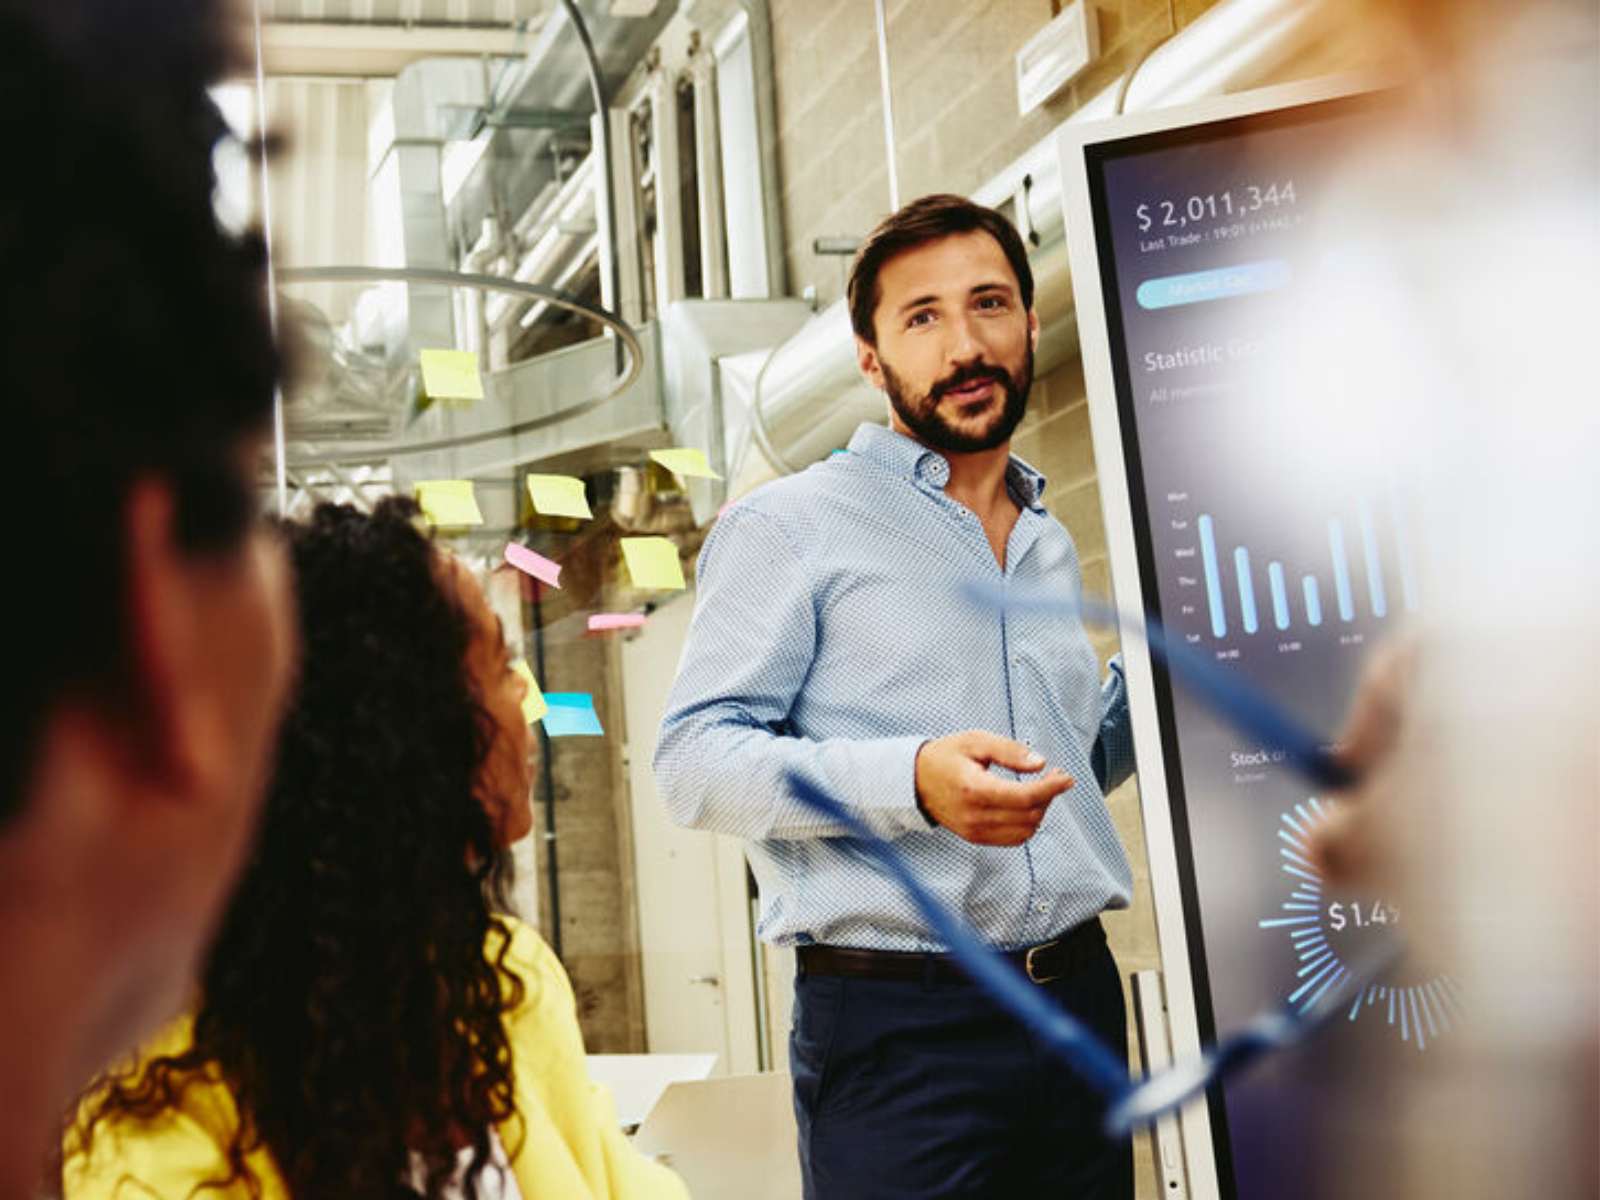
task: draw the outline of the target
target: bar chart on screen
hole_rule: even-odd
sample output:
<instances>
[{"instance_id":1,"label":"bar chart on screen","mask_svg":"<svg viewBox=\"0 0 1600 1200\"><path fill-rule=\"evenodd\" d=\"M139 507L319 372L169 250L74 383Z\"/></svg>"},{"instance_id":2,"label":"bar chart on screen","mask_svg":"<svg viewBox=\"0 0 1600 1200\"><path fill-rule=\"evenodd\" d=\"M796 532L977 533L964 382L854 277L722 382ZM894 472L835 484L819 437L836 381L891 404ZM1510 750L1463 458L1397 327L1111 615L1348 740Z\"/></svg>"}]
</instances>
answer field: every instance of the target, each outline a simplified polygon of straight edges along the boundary
<instances>
[{"instance_id":1,"label":"bar chart on screen","mask_svg":"<svg viewBox=\"0 0 1600 1200\"><path fill-rule=\"evenodd\" d=\"M1329 503L1321 511L1300 513L1291 528L1252 512L1237 520L1185 491L1167 492L1167 560L1161 572L1177 605L1169 620L1190 645L1214 644L1219 659L1237 658L1241 645L1258 638L1286 655L1298 652L1309 642L1360 645L1373 625L1418 610L1419 597L1405 509L1396 494Z\"/></svg>"}]
</instances>

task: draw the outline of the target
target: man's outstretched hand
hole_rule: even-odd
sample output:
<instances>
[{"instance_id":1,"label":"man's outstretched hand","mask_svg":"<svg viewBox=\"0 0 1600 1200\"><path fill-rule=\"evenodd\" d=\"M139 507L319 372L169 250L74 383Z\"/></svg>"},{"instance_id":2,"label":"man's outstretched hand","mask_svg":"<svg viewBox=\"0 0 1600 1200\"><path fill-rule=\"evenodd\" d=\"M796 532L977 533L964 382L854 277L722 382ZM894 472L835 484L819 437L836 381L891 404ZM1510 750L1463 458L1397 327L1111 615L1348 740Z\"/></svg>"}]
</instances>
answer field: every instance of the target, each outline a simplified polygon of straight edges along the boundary
<instances>
[{"instance_id":1,"label":"man's outstretched hand","mask_svg":"<svg viewBox=\"0 0 1600 1200\"><path fill-rule=\"evenodd\" d=\"M1014 847L1030 839L1055 797L1075 784L1073 778L1056 768L1035 779L1011 781L990 773L987 769L992 763L1022 773L1039 772L1045 765L1044 759L1025 745L985 731L971 730L927 742L919 749L915 764L916 800L930 819L971 843Z\"/></svg>"}]
</instances>

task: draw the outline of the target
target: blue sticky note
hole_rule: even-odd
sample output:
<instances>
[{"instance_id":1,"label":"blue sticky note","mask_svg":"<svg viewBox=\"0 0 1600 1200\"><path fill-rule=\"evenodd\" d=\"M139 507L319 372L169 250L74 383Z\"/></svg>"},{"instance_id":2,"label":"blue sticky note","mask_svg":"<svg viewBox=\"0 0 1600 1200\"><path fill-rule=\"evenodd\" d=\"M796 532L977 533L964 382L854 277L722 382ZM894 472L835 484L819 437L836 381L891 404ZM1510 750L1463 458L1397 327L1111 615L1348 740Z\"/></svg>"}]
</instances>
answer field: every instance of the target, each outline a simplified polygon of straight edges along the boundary
<instances>
[{"instance_id":1,"label":"blue sticky note","mask_svg":"<svg viewBox=\"0 0 1600 1200\"><path fill-rule=\"evenodd\" d=\"M548 709L543 719L543 727L549 737L576 736L603 736L604 732L595 709L592 695L587 693L552 693L544 694Z\"/></svg>"}]
</instances>

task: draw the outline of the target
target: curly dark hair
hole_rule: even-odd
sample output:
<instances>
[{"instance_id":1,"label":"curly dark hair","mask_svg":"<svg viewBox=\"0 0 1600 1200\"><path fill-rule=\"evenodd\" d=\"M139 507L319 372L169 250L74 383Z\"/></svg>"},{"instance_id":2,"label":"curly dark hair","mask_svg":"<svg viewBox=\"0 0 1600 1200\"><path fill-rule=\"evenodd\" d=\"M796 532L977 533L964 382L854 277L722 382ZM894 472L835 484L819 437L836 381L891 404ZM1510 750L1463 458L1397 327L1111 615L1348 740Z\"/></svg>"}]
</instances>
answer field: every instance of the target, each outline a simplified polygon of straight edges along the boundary
<instances>
[{"instance_id":1,"label":"curly dark hair","mask_svg":"<svg viewBox=\"0 0 1600 1200\"><path fill-rule=\"evenodd\" d=\"M11 718L0 729L0 824L18 812L42 726L65 694L102 697L115 712L138 708L129 691L129 642L124 613L123 514L131 484L144 476L165 480L175 494L177 533L188 552L223 554L241 545L254 517L255 492L238 459L247 439L267 428L280 367L268 318L264 239L256 233L234 238L215 219L213 151L229 132L206 89L237 65L230 5L210 0L0 0L0 142L22 169L0 193L0 360L6 364L0 418L14 452L0 476L0 507L30 518L11 522L7 549L49 586L17 589L11 600L27 636L15 640L5 686Z\"/></svg>"},{"instance_id":2,"label":"curly dark hair","mask_svg":"<svg viewBox=\"0 0 1600 1200\"><path fill-rule=\"evenodd\" d=\"M465 1194L473 1198L491 1155L490 1130L515 1112L511 1053L502 1018L523 996L523 982L504 962L511 936L495 913L509 870L478 788L478 775L494 733L466 672L470 625L443 578L441 556L414 524L415 504L391 498L369 516L347 506L321 505L307 523L283 525L293 562L304 651L257 846L207 961L191 1049L118 1071L99 1083L84 1138L107 1116L151 1117L178 1104L186 1084L220 1073L237 1101L241 1123L228 1151L233 1173L218 1186L244 1179L260 1194L244 1155L264 1144L296 1198L395 1197L414 1151L428 1164L426 1196L437 1197L456 1169L459 1145L472 1147Z\"/></svg>"}]
</instances>

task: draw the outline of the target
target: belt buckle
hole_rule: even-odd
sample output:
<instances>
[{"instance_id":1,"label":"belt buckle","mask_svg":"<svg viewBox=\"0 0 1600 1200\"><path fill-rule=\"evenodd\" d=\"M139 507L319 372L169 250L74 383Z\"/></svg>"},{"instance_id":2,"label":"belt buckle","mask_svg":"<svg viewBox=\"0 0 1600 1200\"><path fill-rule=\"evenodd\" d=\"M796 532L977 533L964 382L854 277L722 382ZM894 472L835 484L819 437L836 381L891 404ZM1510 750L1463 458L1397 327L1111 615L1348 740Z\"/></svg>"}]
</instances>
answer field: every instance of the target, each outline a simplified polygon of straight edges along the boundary
<instances>
[{"instance_id":1,"label":"belt buckle","mask_svg":"<svg viewBox=\"0 0 1600 1200\"><path fill-rule=\"evenodd\" d=\"M1036 984L1045 984L1061 977L1060 973L1042 974L1035 972L1035 954L1060 946L1060 939L1052 941L1031 947L1026 951L1024 961L1025 974L1030 981Z\"/></svg>"}]
</instances>

